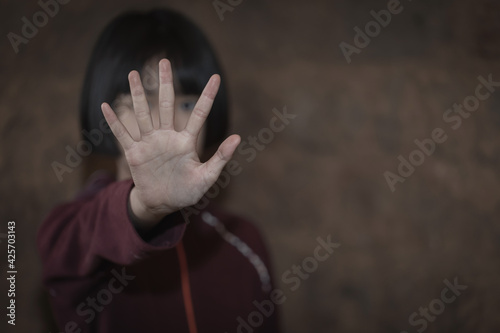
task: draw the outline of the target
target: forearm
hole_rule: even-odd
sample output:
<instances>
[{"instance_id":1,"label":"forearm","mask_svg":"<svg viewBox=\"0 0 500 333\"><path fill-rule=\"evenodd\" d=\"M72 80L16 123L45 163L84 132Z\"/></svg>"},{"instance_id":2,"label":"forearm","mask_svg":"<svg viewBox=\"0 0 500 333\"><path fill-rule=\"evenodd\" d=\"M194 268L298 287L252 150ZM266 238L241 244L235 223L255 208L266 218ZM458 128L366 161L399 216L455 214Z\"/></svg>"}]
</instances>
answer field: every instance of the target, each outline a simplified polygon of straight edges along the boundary
<instances>
[{"instance_id":1,"label":"forearm","mask_svg":"<svg viewBox=\"0 0 500 333\"><path fill-rule=\"evenodd\" d=\"M126 207L133 186L132 182L115 182L87 198L64 204L54 209L47 217L40 227L37 242L41 257L44 264L44 280L79 275L89 274L96 266L101 259L123 265L135 263L143 253L165 250L174 247L182 237L185 226L172 220L164 224L158 223L154 224L161 227L153 237L144 240L132 223Z\"/></svg>"}]
</instances>

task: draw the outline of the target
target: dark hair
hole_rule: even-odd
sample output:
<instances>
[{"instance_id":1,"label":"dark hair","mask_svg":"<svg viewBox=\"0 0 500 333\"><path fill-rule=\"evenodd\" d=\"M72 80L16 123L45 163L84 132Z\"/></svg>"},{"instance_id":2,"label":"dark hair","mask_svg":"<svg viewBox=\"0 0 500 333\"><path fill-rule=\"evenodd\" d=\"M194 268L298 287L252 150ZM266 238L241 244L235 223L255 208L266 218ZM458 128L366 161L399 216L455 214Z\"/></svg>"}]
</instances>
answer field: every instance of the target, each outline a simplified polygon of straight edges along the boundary
<instances>
[{"instance_id":1,"label":"dark hair","mask_svg":"<svg viewBox=\"0 0 500 333\"><path fill-rule=\"evenodd\" d=\"M171 10L157 9L147 12L127 12L115 18L103 31L97 41L92 53L83 85L80 104L80 118L82 130L89 132L100 128L99 123L105 121L100 108L102 102L112 103L121 93L130 93L127 74L134 69L141 71L148 60L158 56L170 59L176 80L184 94L200 94L212 74L222 72L215 55L208 41L199 28L184 16ZM206 123L205 149L220 142L226 136L228 120L228 103L225 85L223 80ZM103 137L102 142L93 145L93 152L115 155L120 155L116 140L112 133L101 131Z\"/></svg>"}]
</instances>

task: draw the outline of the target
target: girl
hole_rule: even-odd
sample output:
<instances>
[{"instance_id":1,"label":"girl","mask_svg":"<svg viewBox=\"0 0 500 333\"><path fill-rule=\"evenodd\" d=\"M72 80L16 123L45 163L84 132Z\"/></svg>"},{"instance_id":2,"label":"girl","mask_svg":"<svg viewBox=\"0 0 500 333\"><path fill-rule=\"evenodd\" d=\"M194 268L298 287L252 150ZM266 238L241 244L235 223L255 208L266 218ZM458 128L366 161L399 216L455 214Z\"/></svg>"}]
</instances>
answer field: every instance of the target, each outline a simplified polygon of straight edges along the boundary
<instances>
[{"instance_id":1,"label":"girl","mask_svg":"<svg viewBox=\"0 0 500 333\"><path fill-rule=\"evenodd\" d=\"M38 245L43 263L43 282L48 289L57 323L64 332L278 332L276 304L279 290L271 291L268 254L259 232L253 224L218 210L211 204L201 212L184 219L181 210L197 203L214 183L240 142L239 136L233 134L224 140L213 155L204 163L200 162L199 155L225 137L228 119L225 87L217 73L221 72L213 52L200 30L182 15L168 10L155 10L145 13L131 12L118 17L104 29L93 51L83 87L80 112L83 132L102 138L98 144L93 145L93 152L116 156L117 179L102 173L94 174L83 191L73 201L56 207L41 225L38 235ZM110 129L102 129L103 116Z\"/></svg>"}]
</instances>

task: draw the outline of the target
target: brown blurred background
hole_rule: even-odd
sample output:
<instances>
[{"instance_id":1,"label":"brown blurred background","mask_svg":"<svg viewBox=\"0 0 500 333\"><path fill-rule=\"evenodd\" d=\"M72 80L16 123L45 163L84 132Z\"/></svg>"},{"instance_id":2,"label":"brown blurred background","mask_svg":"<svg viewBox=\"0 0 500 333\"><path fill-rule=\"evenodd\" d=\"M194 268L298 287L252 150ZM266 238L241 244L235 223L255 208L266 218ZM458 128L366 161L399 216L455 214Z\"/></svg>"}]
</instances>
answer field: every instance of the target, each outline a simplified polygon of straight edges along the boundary
<instances>
[{"instance_id":1,"label":"brown blurred background","mask_svg":"<svg viewBox=\"0 0 500 333\"><path fill-rule=\"evenodd\" d=\"M71 0L16 54L6 36L1 45L0 182L0 233L5 233L7 220L17 221L17 326L6 328L12 332L48 332L53 329L40 281L40 264L35 244L36 231L43 217L58 203L70 199L82 185L83 166L58 181L50 165L54 161L64 162L67 145L74 147L80 139L77 110L81 85L92 45L107 21L124 10L168 6L184 13L203 28L219 54L231 94L232 130L246 139L268 125L274 107L298 115L251 163L242 156L236 156L244 168L218 200L229 210L251 219L260 226L272 253L275 280L286 293L287 301L281 307L284 332L417 332L408 322L408 316L440 296L444 279L467 285L467 289L428 326L425 332L500 332L500 125L500 91L495 92L455 131L441 119L445 110L474 92L479 74L500 81L500 4L494 0L430 1L402 1L403 9L348 65L338 45L343 41L353 44L354 26L362 27L372 19L369 11L385 9L388 1L278 1L244 0L220 20L210 0L188 1L87 1ZM435 127L443 128L449 138L403 183L391 192L382 174L387 170L396 172L399 154L407 157L416 147L413 140L428 138ZM329 236L342 246L293 292L281 277L283 272L312 254L318 237ZM2 1L1 23L4 36L11 32L20 34L23 15L30 19L40 8L36 1ZM7 284L3 277L0 282L1 308L5 309ZM0 269L6 272L6 241L2 237ZM4 309L0 327L6 327Z\"/></svg>"}]
</instances>

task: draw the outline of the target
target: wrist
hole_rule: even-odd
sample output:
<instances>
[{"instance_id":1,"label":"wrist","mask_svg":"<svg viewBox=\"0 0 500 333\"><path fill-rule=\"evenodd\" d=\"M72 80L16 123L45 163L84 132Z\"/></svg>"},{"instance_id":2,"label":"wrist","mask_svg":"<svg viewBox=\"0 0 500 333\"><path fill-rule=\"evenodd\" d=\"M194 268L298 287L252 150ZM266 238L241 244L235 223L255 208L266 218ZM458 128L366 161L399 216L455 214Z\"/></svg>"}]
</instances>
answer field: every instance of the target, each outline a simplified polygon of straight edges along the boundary
<instances>
[{"instance_id":1,"label":"wrist","mask_svg":"<svg viewBox=\"0 0 500 333\"><path fill-rule=\"evenodd\" d=\"M131 190L129 196L129 201L128 205L129 209L129 214L133 224L140 229L148 229L152 227L168 214L167 212L161 213L155 212L147 207L140 199L135 185Z\"/></svg>"}]
</instances>

